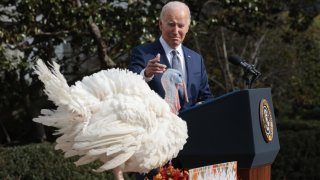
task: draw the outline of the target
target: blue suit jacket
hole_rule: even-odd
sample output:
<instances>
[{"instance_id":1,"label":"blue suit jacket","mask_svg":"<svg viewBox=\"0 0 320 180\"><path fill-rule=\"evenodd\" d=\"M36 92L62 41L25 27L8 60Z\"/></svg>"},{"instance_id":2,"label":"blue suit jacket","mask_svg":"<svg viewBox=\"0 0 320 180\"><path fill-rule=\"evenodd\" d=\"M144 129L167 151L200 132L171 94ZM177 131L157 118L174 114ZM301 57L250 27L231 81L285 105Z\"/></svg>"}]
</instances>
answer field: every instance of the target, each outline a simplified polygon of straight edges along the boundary
<instances>
[{"instance_id":1,"label":"blue suit jacket","mask_svg":"<svg viewBox=\"0 0 320 180\"><path fill-rule=\"evenodd\" d=\"M208 83L208 79L204 63L202 56L190 49L182 45L182 49L184 53L186 67L187 77L187 90L189 102L182 102L181 105L182 109L181 110L194 105L195 103L206 100L212 97L212 95ZM146 66L149 60L154 58L160 52L160 63L165 64L168 68L172 68L165 54L165 52L158 38L155 42L137 46L132 50L131 61L128 68L132 71L139 74ZM157 92L160 96L164 98L165 93L161 83L161 78L162 74L155 74L154 78L148 83L150 88Z\"/></svg>"}]
</instances>

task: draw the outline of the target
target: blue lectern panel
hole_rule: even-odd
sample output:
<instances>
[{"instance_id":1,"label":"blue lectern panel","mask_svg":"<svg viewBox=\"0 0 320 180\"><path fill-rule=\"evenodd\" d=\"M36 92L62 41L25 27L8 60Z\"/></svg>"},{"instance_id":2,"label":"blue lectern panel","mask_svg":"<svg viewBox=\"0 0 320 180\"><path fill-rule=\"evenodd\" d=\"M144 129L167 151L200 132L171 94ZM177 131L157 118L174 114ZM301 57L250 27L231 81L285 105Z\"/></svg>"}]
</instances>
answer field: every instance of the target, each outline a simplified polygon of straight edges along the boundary
<instances>
[{"instance_id":1,"label":"blue lectern panel","mask_svg":"<svg viewBox=\"0 0 320 180\"><path fill-rule=\"evenodd\" d=\"M239 168L247 168L267 164L272 164L280 148L272 103L271 92L270 88L262 88L260 89L253 89L237 91L224 95L185 111L182 112L178 115L187 122L189 138L184 148L179 154L177 159L182 167L191 168L199 167L229 161L238 161ZM272 141L268 142L264 139L260 124L260 113L259 115L260 102L264 97L269 103L273 121L273 137Z\"/></svg>"}]
</instances>

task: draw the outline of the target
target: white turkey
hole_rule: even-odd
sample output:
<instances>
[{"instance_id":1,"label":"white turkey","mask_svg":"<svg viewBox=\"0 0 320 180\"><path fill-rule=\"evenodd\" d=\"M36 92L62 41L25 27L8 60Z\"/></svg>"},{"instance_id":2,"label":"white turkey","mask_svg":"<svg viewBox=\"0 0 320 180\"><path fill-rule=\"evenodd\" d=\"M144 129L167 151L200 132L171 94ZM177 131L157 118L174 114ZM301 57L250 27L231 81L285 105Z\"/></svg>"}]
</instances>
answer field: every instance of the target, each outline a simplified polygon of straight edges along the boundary
<instances>
[{"instance_id":1,"label":"white turkey","mask_svg":"<svg viewBox=\"0 0 320 180\"><path fill-rule=\"evenodd\" d=\"M74 163L77 165L83 165L95 161L100 161L105 163L95 171L100 172L112 169L116 179L123 179L122 172L135 172L146 173L153 169L163 165L176 156L183 147L188 136L186 122L177 116L179 108L178 88L185 89L182 80L181 75L177 70L169 69L162 75L162 82L166 93L165 100L152 90L149 87L140 75L134 73L123 69L112 69L100 71L90 76L85 77L71 86L68 85L66 80L60 72L58 63L53 62L50 69L46 66L42 60L38 60L35 71L39 79L43 82L45 87L44 91L48 96L49 100L53 101L57 106L57 110L51 110L45 109L41 110L41 116L33 119L36 122L57 128L56 134L61 135L57 139L55 149L64 151L65 158L77 155L81 157Z\"/></svg>"}]
</instances>

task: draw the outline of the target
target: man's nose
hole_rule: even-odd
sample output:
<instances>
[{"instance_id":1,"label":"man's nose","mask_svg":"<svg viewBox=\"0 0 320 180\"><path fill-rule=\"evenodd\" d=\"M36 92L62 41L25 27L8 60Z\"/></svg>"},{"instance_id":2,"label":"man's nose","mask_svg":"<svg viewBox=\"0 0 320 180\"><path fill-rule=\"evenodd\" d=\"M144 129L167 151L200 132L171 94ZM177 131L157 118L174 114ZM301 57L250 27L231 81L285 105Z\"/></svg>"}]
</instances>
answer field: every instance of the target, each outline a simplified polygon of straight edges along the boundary
<instances>
[{"instance_id":1,"label":"man's nose","mask_svg":"<svg viewBox=\"0 0 320 180\"><path fill-rule=\"evenodd\" d=\"M178 26L174 26L173 30L175 34L178 34L179 30L179 27Z\"/></svg>"}]
</instances>

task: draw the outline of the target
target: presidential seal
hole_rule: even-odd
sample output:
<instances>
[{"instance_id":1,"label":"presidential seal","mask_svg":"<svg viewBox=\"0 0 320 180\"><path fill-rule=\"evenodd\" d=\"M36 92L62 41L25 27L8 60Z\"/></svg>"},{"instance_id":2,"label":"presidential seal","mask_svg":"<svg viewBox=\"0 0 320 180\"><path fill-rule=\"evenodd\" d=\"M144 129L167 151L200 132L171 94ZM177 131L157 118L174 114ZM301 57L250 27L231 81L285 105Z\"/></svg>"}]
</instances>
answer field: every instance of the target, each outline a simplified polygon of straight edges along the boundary
<instances>
[{"instance_id":1,"label":"presidential seal","mask_svg":"<svg viewBox=\"0 0 320 180\"><path fill-rule=\"evenodd\" d=\"M273 124L272 113L270 109L270 107L267 100L266 99L262 99L260 102L260 123L263 136L266 142L268 142L272 141L273 137Z\"/></svg>"}]
</instances>

